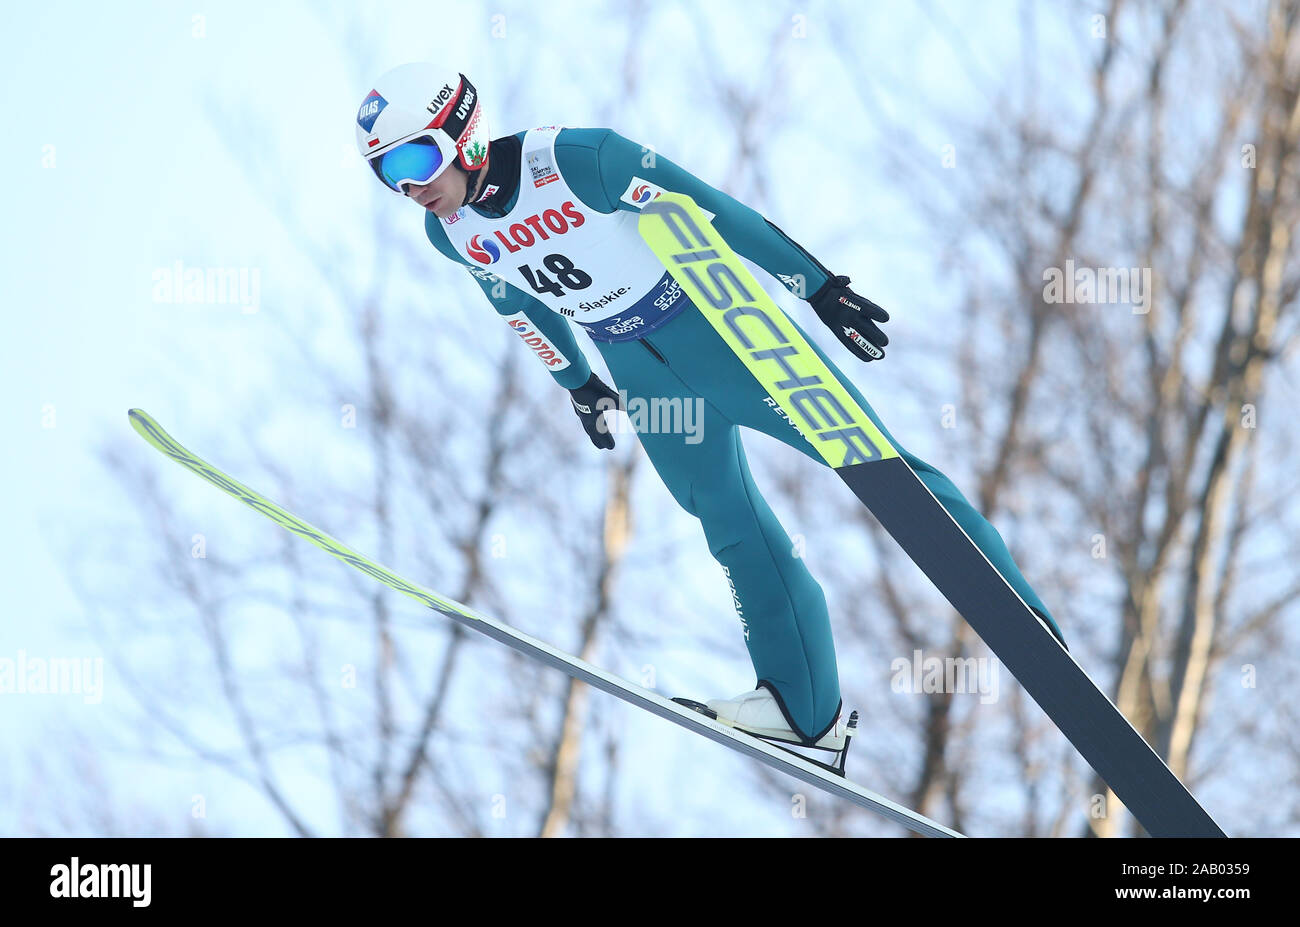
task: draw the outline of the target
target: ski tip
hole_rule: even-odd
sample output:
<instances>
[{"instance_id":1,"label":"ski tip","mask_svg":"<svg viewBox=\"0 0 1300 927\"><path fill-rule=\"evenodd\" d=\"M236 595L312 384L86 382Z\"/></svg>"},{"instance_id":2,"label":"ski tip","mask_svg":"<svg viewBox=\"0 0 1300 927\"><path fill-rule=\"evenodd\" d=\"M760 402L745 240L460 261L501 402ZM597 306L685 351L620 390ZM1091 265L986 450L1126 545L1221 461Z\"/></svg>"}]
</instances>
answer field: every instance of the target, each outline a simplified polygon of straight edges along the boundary
<instances>
[{"instance_id":1,"label":"ski tip","mask_svg":"<svg viewBox=\"0 0 1300 927\"><path fill-rule=\"evenodd\" d=\"M130 408L128 411L128 420L134 429L139 432L143 426L152 423L152 419L144 410L137 408Z\"/></svg>"},{"instance_id":2,"label":"ski tip","mask_svg":"<svg viewBox=\"0 0 1300 927\"><path fill-rule=\"evenodd\" d=\"M138 408L132 408L128 410L128 422L136 432L149 443L161 450L166 451L165 443L174 443L153 418L143 410Z\"/></svg>"}]
</instances>

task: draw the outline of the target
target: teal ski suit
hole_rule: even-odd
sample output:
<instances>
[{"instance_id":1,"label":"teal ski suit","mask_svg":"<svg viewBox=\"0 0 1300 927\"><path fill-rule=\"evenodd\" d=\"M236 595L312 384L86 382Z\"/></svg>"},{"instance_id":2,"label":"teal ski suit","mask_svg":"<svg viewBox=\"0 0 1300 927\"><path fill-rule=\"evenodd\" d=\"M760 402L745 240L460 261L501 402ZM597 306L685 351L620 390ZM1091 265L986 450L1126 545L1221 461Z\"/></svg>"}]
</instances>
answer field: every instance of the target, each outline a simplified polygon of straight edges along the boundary
<instances>
[{"instance_id":1,"label":"teal ski suit","mask_svg":"<svg viewBox=\"0 0 1300 927\"><path fill-rule=\"evenodd\" d=\"M740 427L760 430L824 464L809 444L768 401L764 390L701 314L688 305L652 330L604 341L594 326L585 326L619 389L631 400L680 400L703 415L692 435L638 429L638 436L654 468L677 503L700 521L710 553L721 565L731 589L759 686L770 688L793 729L812 741L827 731L840 713L841 697L830 621L823 591L756 486L746 461ZM683 192L714 215L713 224L736 251L806 298L826 281L830 273L765 217L664 158L610 130L564 128L553 139L553 165L521 151L527 132L492 141L483 197L451 218L472 226L476 217L512 217L521 189L532 195L530 176L539 188L557 172L591 216L638 210L648 188ZM519 250L505 235L485 246L488 236L453 239L462 230L429 212L425 222L428 240L447 257L468 267L494 307L546 363L558 385L571 390L587 382L592 370L575 341L568 319L524 289L483 268L483 261L506 262ZM857 387L804 332L805 337L910 466L1022 598L1051 621L1046 608L1020 572L998 532L940 471L906 451L887 430ZM545 237L545 228L532 216L534 230ZM613 292L609 299L634 299Z\"/></svg>"}]
</instances>

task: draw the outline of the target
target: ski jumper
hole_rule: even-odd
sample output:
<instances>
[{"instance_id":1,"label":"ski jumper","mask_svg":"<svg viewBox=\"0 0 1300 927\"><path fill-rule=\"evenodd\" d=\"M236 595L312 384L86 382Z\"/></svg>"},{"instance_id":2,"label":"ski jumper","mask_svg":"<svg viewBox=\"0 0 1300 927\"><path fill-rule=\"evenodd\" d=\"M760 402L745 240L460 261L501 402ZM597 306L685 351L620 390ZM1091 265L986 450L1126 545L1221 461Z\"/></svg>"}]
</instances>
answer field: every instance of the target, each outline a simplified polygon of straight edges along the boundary
<instances>
[{"instance_id":1,"label":"ski jumper","mask_svg":"<svg viewBox=\"0 0 1300 927\"><path fill-rule=\"evenodd\" d=\"M765 391L666 272L636 231L640 207L664 190L685 193L714 216L713 224L734 250L781 280L804 281L801 295L814 293L831 274L759 213L705 183L667 159L607 129L576 129L550 126L492 141L482 198L443 220L428 212L424 224L429 241L448 258L467 266L496 309L566 390L583 385L592 373L566 319L587 331L619 388L632 399L702 401L703 420L694 436L638 429L638 436L654 468L680 506L700 520L709 549L729 580L758 685L771 689L793 729L814 740L830 728L840 710L840 693L831 628L824 593L752 480L739 430L741 426L763 432L826 464L769 400ZM929 489L1021 597L1051 620L1046 608L1018 569L998 532L940 471L906 451L889 433L858 389L804 332L809 343Z\"/></svg>"}]
</instances>

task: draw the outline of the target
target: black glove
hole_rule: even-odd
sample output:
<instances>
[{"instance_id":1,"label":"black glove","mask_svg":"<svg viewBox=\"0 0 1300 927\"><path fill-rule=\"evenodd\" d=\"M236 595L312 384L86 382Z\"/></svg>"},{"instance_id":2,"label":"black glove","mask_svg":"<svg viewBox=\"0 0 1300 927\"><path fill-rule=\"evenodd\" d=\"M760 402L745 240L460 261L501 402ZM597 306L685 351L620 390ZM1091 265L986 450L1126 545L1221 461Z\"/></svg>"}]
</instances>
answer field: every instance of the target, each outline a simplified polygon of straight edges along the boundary
<instances>
[{"instance_id":1,"label":"black glove","mask_svg":"<svg viewBox=\"0 0 1300 927\"><path fill-rule=\"evenodd\" d=\"M587 381L582 386L570 390L573 407L591 441L599 449L613 449L615 445L613 437L602 418L603 414L619 408L619 395L611 389L593 372Z\"/></svg>"},{"instance_id":2,"label":"black glove","mask_svg":"<svg viewBox=\"0 0 1300 927\"><path fill-rule=\"evenodd\" d=\"M890 341L875 323L889 321L889 315L883 308L853 292L848 286L850 279L843 275L830 277L808 300L821 320L833 331L838 339L860 360L867 362L885 357L882 348Z\"/></svg>"}]
</instances>

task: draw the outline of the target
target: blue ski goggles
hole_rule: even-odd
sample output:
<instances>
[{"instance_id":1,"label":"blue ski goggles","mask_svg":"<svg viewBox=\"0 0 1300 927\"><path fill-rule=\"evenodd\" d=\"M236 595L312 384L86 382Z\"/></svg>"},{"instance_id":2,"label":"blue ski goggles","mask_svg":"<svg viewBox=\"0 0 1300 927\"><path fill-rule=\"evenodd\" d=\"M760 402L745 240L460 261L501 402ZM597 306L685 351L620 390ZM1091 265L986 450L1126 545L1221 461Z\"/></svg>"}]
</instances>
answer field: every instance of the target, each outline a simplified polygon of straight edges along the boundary
<instances>
[{"instance_id":1,"label":"blue ski goggles","mask_svg":"<svg viewBox=\"0 0 1300 927\"><path fill-rule=\"evenodd\" d=\"M406 183L425 184L434 179L441 171L446 163L443 153L432 137L424 137L406 142L368 161L372 169L383 183L395 192L405 195L402 185Z\"/></svg>"}]
</instances>

